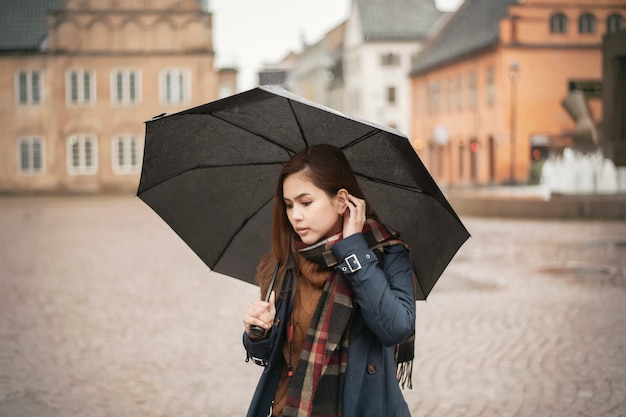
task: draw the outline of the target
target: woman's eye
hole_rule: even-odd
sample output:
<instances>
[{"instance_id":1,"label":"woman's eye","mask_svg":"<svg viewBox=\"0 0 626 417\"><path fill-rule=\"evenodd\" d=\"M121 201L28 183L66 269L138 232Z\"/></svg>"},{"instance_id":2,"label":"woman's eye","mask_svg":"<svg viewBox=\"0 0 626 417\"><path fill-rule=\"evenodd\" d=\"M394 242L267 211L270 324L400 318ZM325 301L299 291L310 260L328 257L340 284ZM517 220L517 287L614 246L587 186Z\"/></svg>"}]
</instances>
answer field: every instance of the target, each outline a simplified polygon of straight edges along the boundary
<instances>
[{"instance_id":1,"label":"woman's eye","mask_svg":"<svg viewBox=\"0 0 626 417\"><path fill-rule=\"evenodd\" d=\"M293 204L289 203L285 203L285 207L286 209L290 209L293 208Z\"/></svg>"},{"instance_id":2,"label":"woman's eye","mask_svg":"<svg viewBox=\"0 0 626 417\"><path fill-rule=\"evenodd\" d=\"M305 201L301 203L302 205L306 207L307 206L308 206L313 202L309 201Z\"/></svg>"}]
</instances>

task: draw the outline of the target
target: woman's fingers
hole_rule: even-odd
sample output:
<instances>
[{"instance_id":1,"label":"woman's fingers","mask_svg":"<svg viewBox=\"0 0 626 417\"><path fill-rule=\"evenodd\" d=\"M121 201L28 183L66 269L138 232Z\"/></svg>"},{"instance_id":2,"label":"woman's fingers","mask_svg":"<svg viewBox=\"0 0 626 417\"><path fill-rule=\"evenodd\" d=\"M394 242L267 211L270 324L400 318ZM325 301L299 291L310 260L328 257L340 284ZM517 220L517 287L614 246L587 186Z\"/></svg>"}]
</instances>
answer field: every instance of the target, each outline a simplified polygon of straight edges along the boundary
<instances>
[{"instance_id":1,"label":"woman's fingers","mask_svg":"<svg viewBox=\"0 0 626 417\"><path fill-rule=\"evenodd\" d=\"M272 326L276 312L274 302L275 296L273 291L269 302L259 301L255 301L249 304L248 305L245 310L243 320L246 332L249 332L251 326L258 326L268 330Z\"/></svg>"},{"instance_id":2,"label":"woman's fingers","mask_svg":"<svg viewBox=\"0 0 626 417\"><path fill-rule=\"evenodd\" d=\"M275 291L272 291L270 295L269 303L270 305L270 309L269 310L272 321L273 321L274 318L276 313L275 302Z\"/></svg>"},{"instance_id":3,"label":"woman's fingers","mask_svg":"<svg viewBox=\"0 0 626 417\"><path fill-rule=\"evenodd\" d=\"M345 238L346 237L356 233L362 232L366 217L366 204L365 200L356 197L352 195L348 195L348 199L347 203L348 211L344 215L344 226L343 230Z\"/></svg>"},{"instance_id":4,"label":"woman's fingers","mask_svg":"<svg viewBox=\"0 0 626 417\"><path fill-rule=\"evenodd\" d=\"M260 326L266 329L270 327L273 320L270 313L269 308L269 303L265 303L264 302L265 306L251 306L246 312L244 316L244 320L251 325L255 325Z\"/></svg>"}]
</instances>

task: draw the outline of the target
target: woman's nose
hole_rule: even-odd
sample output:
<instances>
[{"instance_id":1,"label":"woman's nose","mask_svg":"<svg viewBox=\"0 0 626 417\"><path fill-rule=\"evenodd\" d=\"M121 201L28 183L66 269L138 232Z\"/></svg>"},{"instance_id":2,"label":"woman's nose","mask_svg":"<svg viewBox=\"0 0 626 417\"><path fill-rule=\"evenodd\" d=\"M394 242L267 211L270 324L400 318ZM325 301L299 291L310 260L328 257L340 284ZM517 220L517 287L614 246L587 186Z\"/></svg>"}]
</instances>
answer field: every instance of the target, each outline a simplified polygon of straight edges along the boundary
<instances>
[{"instance_id":1,"label":"woman's nose","mask_svg":"<svg viewBox=\"0 0 626 417\"><path fill-rule=\"evenodd\" d=\"M291 214L292 215L292 219L297 220L301 220L302 218L302 214L300 210L294 207Z\"/></svg>"}]
</instances>

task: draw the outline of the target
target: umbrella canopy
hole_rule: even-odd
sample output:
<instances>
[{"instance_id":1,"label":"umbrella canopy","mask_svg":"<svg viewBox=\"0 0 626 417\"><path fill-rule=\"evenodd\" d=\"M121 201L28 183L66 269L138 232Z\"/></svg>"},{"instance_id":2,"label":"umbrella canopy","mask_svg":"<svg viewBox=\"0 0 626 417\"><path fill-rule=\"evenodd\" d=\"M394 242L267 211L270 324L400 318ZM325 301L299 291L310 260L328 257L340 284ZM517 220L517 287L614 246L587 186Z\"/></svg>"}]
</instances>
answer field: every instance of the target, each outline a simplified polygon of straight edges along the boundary
<instances>
[{"instance_id":1,"label":"umbrella canopy","mask_svg":"<svg viewBox=\"0 0 626 417\"><path fill-rule=\"evenodd\" d=\"M264 86L174 114L147 121L143 165L137 195L154 210L212 270L249 282L254 282L255 268L261 257L270 250L273 197L277 179L283 163L296 153L314 144L330 144L341 148L349 161L368 201L376 211L381 221L389 227L400 232L402 239L411 247L410 258L420 284L415 299L425 299L444 270L469 234L411 146L407 137L394 130L348 116L304 99L275 86Z\"/></svg>"}]
</instances>

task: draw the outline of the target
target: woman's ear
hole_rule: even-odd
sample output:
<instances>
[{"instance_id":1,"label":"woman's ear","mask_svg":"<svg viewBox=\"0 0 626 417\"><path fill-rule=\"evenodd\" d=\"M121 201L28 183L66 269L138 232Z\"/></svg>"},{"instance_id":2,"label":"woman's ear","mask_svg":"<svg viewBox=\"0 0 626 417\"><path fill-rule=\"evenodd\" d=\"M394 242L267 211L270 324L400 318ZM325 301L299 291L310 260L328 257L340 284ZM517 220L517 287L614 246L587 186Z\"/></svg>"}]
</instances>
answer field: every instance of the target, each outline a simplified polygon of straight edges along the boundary
<instances>
[{"instance_id":1,"label":"woman's ear","mask_svg":"<svg viewBox=\"0 0 626 417\"><path fill-rule=\"evenodd\" d=\"M338 191L336 196L338 213L342 216L347 208L348 197L349 193L346 189L343 188Z\"/></svg>"}]
</instances>

